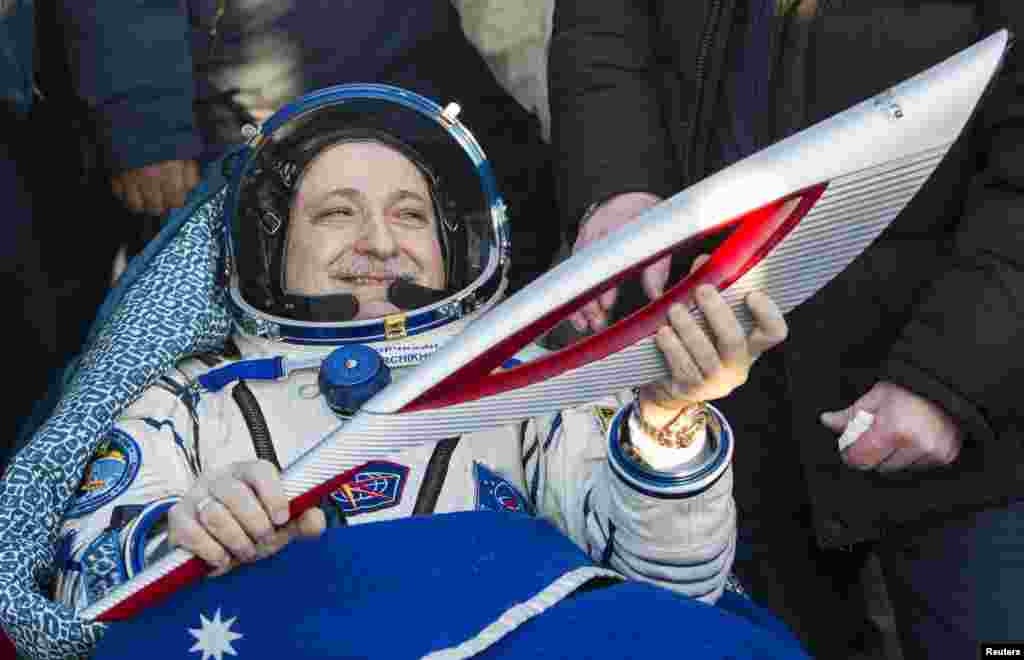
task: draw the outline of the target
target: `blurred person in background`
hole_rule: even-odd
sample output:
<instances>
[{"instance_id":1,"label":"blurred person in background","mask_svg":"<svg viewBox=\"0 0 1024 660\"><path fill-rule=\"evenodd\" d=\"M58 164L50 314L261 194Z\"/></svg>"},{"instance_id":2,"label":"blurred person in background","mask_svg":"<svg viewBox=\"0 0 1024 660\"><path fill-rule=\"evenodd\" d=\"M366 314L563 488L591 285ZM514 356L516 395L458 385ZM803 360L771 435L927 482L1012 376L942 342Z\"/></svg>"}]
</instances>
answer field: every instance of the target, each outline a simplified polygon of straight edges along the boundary
<instances>
[{"instance_id":1,"label":"blurred person in background","mask_svg":"<svg viewBox=\"0 0 1024 660\"><path fill-rule=\"evenodd\" d=\"M111 196L92 184L90 133L83 125L81 107L74 100L67 72L61 31L52 4L17 0L0 3L0 131L0 199L4 200L3 286L20 312L13 322L12 337L20 358L33 366L20 371L18 386L11 389L5 404L9 434L0 444L0 466L15 442L15 434L24 424L53 382L59 380L63 365L76 353L106 289L109 264L114 255L110 218L116 216Z\"/></svg>"},{"instance_id":2,"label":"blurred person in background","mask_svg":"<svg viewBox=\"0 0 1024 660\"><path fill-rule=\"evenodd\" d=\"M456 101L471 109L462 117L498 165L497 175L509 205L516 256L510 281L513 291L549 267L559 237L545 224L555 217L551 164L538 121L502 89L462 30L458 12L448 0L355 2L283 2L276 0L148 0L126 4L67 0L61 3L68 34L68 48L78 93L95 110L103 156L111 175L111 189L135 215L126 231L135 238L128 252L135 253L157 230L159 216L180 205L197 181L202 164L242 141L242 126L257 123L302 93L339 83L371 81L398 85L444 102Z\"/></svg>"},{"instance_id":3,"label":"blurred person in background","mask_svg":"<svg viewBox=\"0 0 1024 660\"><path fill-rule=\"evenodd\" d=\"M40 297L36 294L48 288L49 282L45 272L41 270L40 250L33 223L33 195L27 183L31 168L28 134L29 120L34 94L34 14L31 2L4 3L0 11L0 41L4 46L0 53L0 80L2 97L0 139L0 198L4 199L5 233L3 244L3 287L21 306L21 314L14 322L13 339L20 349L39 358L53 351L54 305L52 297ZM29 370L29 382L21 389L16 389L13 400L8 400L7 410L15 429L45 389L46 371ZM11 439L4 439L4 451Z\"/></svg>"},{"instance_id":4,"label":"blurred person in background","mask_svg":"<svg viewBox=\"0 0 1024 660\"><path fill-rule=\"evenodd\" d=\"M928 182L887 231L840 275L792 314L788 345L759 362L748 384L722 405L753 449L735 462L741 533L736 569L757 597L788 620L821 658L843 657L869 645L855 581L868 548L880 558L906 658L973 657L978 641L1020 637L1021 589L1024 584L1024 423L1017 394L1024 386L1022 299L1024 272L1024 50L1012 48L1000 75L978 113ZM668 196L755 151L900 82L1002 28L1024 32L1024 4L1016 0L889 2L730 0L702 3L559 0L556 4L549 70L552 126L561 201L576 250L613 231ZM578 329L596 329L661 290L690 260L682 253L647 270L639 287L608 294L575 317ZM845 431L851 443L839 452L836 438ZM720 237L693 249L709 251ZM857 414L869 424L850 424Z\"/></svg>"}]
</instances>

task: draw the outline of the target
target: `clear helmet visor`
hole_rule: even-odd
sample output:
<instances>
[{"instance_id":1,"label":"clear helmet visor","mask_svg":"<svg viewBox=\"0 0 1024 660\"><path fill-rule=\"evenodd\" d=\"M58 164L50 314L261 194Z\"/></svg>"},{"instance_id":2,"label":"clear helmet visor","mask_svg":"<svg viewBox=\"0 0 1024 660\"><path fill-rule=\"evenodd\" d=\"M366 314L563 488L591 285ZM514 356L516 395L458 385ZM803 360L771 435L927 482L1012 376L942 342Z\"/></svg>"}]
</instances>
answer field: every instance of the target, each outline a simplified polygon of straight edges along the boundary
<instances>
[{"instance_id":1,"label":"clear helmet visor","mask_svg":"<svg viewBox=\"0 0 1024 660\"><path fill-rule=\"evenodd\" d=\"M372 326L401 317L433 328L471 313L499 292L509 262L505 208L498 194L489 165L474 138L451 112L420 96L392 87L376 85L343 85L306 96L270 118L248 146L230 186L228 205L232 268L232 298L240 312L251 321L276 325L279 334L311 334L341 340L380 331Z\"/></svg>"}]
</instances>

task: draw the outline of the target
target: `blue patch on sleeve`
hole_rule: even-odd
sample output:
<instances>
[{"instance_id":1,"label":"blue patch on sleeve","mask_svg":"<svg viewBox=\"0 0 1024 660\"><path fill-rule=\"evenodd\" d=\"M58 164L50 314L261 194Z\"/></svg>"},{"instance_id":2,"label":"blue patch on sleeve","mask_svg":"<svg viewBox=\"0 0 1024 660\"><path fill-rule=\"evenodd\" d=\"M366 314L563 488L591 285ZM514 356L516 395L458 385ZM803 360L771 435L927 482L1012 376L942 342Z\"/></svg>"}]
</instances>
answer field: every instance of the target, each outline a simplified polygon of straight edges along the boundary
<instances>
[{"instance_id":1,"label":"blue patch on sleeve","mask_svg":"<svg viewBox=\"0 0 1024 660\"><path fill-rule=\"evenodd\" d=\"M125 565L129 579L146 567L146 545L149 541L156 526L163 521L163 516L181 499L175 496L158 500L147 505L139 512L123 530L123 553Z\"/></svg>"},{"instance_id":2,"label":"blue patch on sleeve","mask_svg":"<svg viewBox=\"0 0 1024 660\"><path fill-rule=\"evenodd\" d=\"M74 599L78 602L93 603L105 596L112 589L128 579L121 546L120 530L108 529L90 543L80 554L80 561L82 572L78 588L80 591Z\"/></svg>"},{"instance_id":3,"label":"blue patch on sleeve","mask_svg":"<svg viewBox=\"0 0 1024 660\"><path fill-rule=\"evenodd\" d=\"M85 474L73 502L66 515L67 518L81 517L97 510L115 499L127 490L137 475L141 464L141 450L133 438L119 428L113 428L105 441L101 443L86 469Z\"/></svg>"},{"instance_id":4,"label":"blue patch on sleeve","mask_svg":"<svg viewBox=\"0 0 1024 660\"><path fill-rule=\"evenodd\" d=\"M532 513L525 497L510 482L479 462L474 462L474 473L476 484L476 509L479 510L521 513Z\"/></svg>"},{"instance_id":5,"label":"blue patch on sleeve","mask_svg":"<svg viewBox=\"0 0 1024 660\"><path fill-rule=\"evenodd\" d=\"M364 466L349 482L330 495L347 516L382 510L396 506L400 503L409 472L409 467L388 461L372 461Z\"/></svg>"}]
</instances>

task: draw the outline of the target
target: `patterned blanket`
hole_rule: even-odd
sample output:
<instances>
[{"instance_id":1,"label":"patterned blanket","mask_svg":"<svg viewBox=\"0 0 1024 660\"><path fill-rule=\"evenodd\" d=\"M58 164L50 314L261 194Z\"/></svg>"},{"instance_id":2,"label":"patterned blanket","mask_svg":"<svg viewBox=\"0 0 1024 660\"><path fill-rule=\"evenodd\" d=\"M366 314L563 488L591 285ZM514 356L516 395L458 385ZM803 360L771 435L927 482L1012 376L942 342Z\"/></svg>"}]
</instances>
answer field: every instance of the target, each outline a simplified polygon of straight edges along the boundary
<instances>
[{"instance_id":1,"label":"patterned blanket","mask_svg":"<svg viewBox=\"0 0 1024 660\"><path fill-rule=\"evenodd\" d=\"M102 307L78 364L72 369L55 411L11 461L0 481L0 624L23 656L40 659L75 658L89 656L106 626L77 619L69 609L48 599L60 522L83 476L85 466L100 441L112 430L114 420L172 365L187 354L221 348L231 328L220 279L223 266L223 235L222 210L225 193L221 162L212 163L202 184L192 193L189 203L170 217L163 231L131 264Z\"/></svg>"}]
</instances>

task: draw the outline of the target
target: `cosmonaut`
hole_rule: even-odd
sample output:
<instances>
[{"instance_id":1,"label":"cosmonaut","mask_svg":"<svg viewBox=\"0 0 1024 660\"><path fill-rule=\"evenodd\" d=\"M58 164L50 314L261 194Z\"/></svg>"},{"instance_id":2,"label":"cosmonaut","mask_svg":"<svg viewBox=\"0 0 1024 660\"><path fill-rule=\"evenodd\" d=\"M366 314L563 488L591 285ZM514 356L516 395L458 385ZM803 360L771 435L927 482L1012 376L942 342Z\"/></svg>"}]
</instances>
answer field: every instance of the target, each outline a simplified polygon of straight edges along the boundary
<instances>
[{"instance_id":1,"label":"cosmonaut","mask_svg":"<svg viewBox=\"0 0 1024 660\"><path fill-rule=\"evenodd\" d=\"M338 425L370 393L344 386L343 371L377 355L396 380L484 313L499 314L508 263L507 221L486 161L451 109L434 117L418 108L416 95L383 86L339 87L315 93L285 108L261 127L236 163L224 211L229 255L224 275L236 328L222 353L186 356L120 415L93 458L61 526L54 597L79 612L177 545L190 550L222 572L275 553L295 536L316 536L328 525L353 525L415 515L484 509L524 513L546 518L593 558L629 577L646 580L711 603L726 586L737 538L730 468L733 442L727 421L706 400L723 396L742 383L757 355L785 339L786 324L773 302L758 293L747 299L757 326L748 337L717 291L701 288L696 297L711 329L707 334L678 306L656 339L673 372L669 381L522 423L423 445L363 466L352 481L290 523L278 473Z\"/></svg>"}]
</instances>

